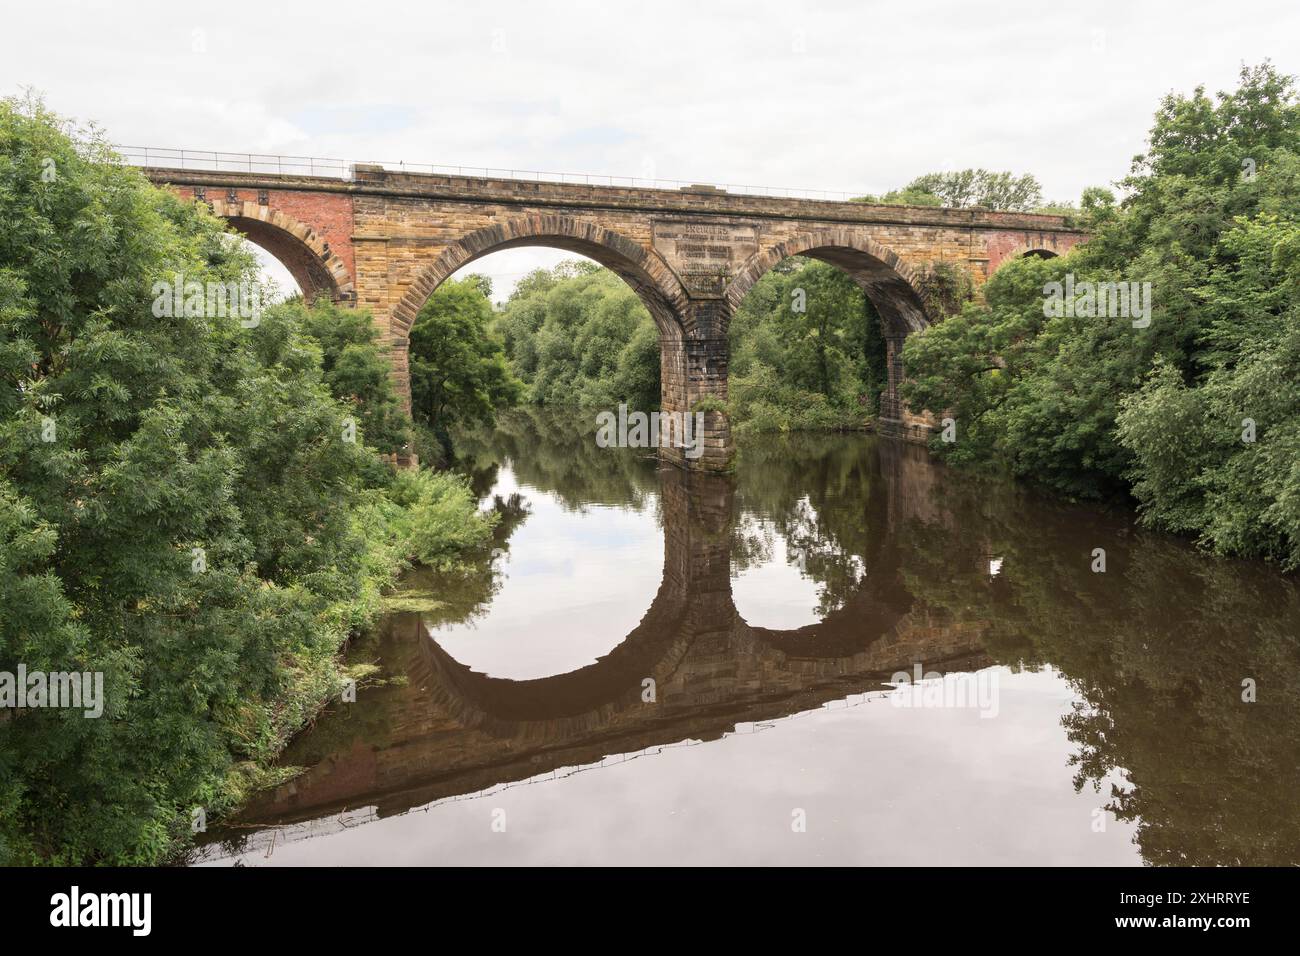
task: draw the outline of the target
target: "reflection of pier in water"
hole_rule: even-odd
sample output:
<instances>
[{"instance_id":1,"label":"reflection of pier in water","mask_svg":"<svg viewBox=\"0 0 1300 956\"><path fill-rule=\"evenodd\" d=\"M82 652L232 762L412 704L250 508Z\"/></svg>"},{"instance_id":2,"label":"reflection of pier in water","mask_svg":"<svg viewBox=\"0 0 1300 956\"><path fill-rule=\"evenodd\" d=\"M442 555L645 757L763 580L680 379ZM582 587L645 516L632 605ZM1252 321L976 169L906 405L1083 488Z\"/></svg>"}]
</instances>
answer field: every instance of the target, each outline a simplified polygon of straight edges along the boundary
<instances>
[{"instance_id":1,"label":"reflection of pier in water","mask_svg":"<svg viewBox=\"0 0 1300 956\"><path fill-rule=\"evenodd\" d=\"M966 670L987 665L974 627L959 628L914 605L901 580L897 542L909 517L930 518L928 484L934 472L918 449L881 443L880 477L866 503L870 526L878 531L863 558L865 570L857 593L819 624L782 632L748 625L732 603L730 555L734 486L729 478L685 474L667 467L659 472L666 552L661 587L638 627L598 662L571 672L533 680L507 680L475 673L443 652L416 614L392 615L380 645L387 672L407 675L407 685L364 696L354 707L382 706L382 721L366 720L367 735L330 754L295 779L254 799L232 824L239 831L290 827L369 806L382 818L439 801L553 773L558 769L594 765L613 754L633 754L680 742L718 739L741 725L778 719L854 695L887 690L884 680L920 660L929 671ZM644 700L647 677L654 681L654 702Z\"/></svg>"}]
</instances>

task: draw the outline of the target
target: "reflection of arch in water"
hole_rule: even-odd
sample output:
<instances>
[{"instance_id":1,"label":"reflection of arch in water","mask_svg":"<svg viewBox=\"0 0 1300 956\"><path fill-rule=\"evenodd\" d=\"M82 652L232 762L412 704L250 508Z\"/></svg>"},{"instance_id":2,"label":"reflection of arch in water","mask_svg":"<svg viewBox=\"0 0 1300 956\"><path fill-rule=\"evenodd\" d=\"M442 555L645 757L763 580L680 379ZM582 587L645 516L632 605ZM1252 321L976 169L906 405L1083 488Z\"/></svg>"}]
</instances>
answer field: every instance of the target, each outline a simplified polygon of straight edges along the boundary
<instances>
[{"instance_id":1,"label":"reflection of arch in water","mask_svg":"<svg viewBox=\"0 0 1300 956\"><path fill-rule=\"evenodd\" d=\"M657 693L703 687L690 673L702 669L701 660L726 661L738 688L750 679L787 693L801 682L828 673L861 673L871 668L871 647L897 628L912 604L899 576L899 554L893 533L900 523L891 512L904 503L896 498L892 481L876 482L865 506L880 534L870 537L861 587L851 599L819 623L787 631L750 626L736 609L731 592L729 527L734 486L729 478L686 474L673 469L659 469L665 540L664 579L642 622L606 656L587 666L564 674L522 681L490 677L473 671L446 654L432 638L424 643L429 665L437 672L440 701L469 725L517 734L520 723L575 720L586 727L612 711L642 707L643 680L654 679ZM897 456L909 449L882 445L878 468L895 469ZM725 681L712 681L708 695L726 696ZM785 679L771 679L778 671Z\"/></svg>"},{"instance_id":2,"label":"reflection of arch in water","mask_svg":"<svg viewBox=\"0 0 1300 956\"><path fill-rule=\"evenodd\" d=\"M393 617L385 660L409 681L389 697L377 721L382 734L334 751L293 781L254 800L240 815L240 829L315 820L357 806L374 806L381 818L457 795L472 794L562 768L591 765L612 754L634 754L682 741L719 739L739 726L808 711L852 695L887 689L884 680L918 660L939 671L985 666L977 625L947 626L913 612L900 576L899 533L919 505L898 483L907 479L911 447L881 442L874 465L885 480L873 483L868 509L881 528L861 591L819 625L783 632L749 627L735 610L730 588L730 532L734 487L730 479L660 468L665 540L664 579L642 622L603 659L570 673L516 682L476 673L445 654L415 614ZM655 682L655 702L642 699L645 678Z\"/></svg>"},{"instance_id":3,"label":"reflection of arch in water","mask_svg":"<svg viewBox=\"0 0 1300 956\"><path fill-rule=\"evenodd\" d=\"M681 639L686 609L681 589L666 580L639 625L606 655L590 665L558 675L525 680L492 677L473 670L453 658L431 637L422 642L429 663L440 679L433 685L444 703L462 719L477 714L466 722L481 727L490 714L491 720L508 724L524 721L549 721L596 713L628 696L634 688L639 696L642 679L653 674L663 662L679 659L684 650Z\"/></svg>"}]
</instances>

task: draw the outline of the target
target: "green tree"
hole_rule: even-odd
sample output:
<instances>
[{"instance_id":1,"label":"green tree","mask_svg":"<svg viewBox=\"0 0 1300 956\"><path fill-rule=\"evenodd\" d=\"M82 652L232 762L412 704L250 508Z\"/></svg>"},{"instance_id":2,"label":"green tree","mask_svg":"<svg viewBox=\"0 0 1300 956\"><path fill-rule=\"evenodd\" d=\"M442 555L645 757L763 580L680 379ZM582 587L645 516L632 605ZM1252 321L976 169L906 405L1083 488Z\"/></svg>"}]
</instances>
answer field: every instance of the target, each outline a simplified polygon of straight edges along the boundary
<instances>
[{"instance_id":1,"label":"green tree","mask_svg":"<svg viewBox=\"0 0 1300 956\"><path fill-rule=\"evenodd\" d=\"M825 263L793 258L769 271L750 291L734 314L730 328L732 420L741 430L775 430L861 427L874 411L886 383L885 346L879 317L870 301L846 273Z\"/></svg>"},{"instance_id":2,"label":"green tree","mask_svg":"<svg viewBox=\"0 0 1300 956\"><path fill-rule=\"evenodd\" d=\"M501 339L492 329L493 311L480 277L473 276L443 283L421 310L410 332L410 365L413 411L419 420L433 429L445 452L450 452L450 426L491 420L496 408L517 402L522 388L509 368Z\"/></svg>"},{"instance_id":3,"label":"green tree","mask_svg":"<svg viewBox=\"0 0 1300 956\"><path fill-rule=\"evenodd\" d=\"M659 333L652 318L635 292L618 276L588 261L563 262L552 270L537 270L518 284L497 323L514 372L527 384L527 398L531 403L603 407L625 402L636 409L654 409L660 401Z\"/></svg>"},{"instance_id":4,"label":"green tree","mask_svg":"<svg viewBox=\"0 0 1300 956\"><path fill-rule=\"evenodd\" d=\"M1157 527L1197 535L1203 543L1223 553L1274 556L1290 569L1300 567L1300 394L1300 224L1266 215L1241 221L1220 242L1233 256L1215 265L1202 291L1209 324L1203 338L1212 368L1190 384L1174 366L1158 362L1139 391L1126 397L1118 418L1118 438L1134 459L1129 474L1144 520Z\"/></svg>"},{"instance_id":5,"label":"green tree","mask_svg":"<svg viewBox=\"0 0 1300 956\"><path fill-rule=\"evenodd\" d=\"M1135 159L1121 203L1106 189L1085 191L1080 215L1093 238L1058 260L1019 260L1003 266L984 287L983 300L907 341L904 356L910 379L902 389L908 402L953 416L959 429L956 443L934 443L935 450L956 460L1000 466L1069 494L1088 497L1136 497L1148 524L1193 535L1217 551L1277 558L1291 568L1300 564L1295 431L1296 224L1300 213L1300 111L1292 81L1267 64L1242 70L1238 88L1209 97L1201 87L1189 96L1168 95L1160 104L1145 153ZM1150 315L1135 324L1128 316L1046 315L1045 293L1069 274L1077 282L1150 283ZM1242 440L1247 418L1255 424L1254 441Z\"/></svg>"},{"instance_id":6,"label":"green tree","mask_svg":"<svg viewBox=\"0 0 1300 956\"><path fill-rule=\"evenodd\" d=\"M105 716L94 720L66 710L32 709L0 724L0 844L13 862L156 862L187 836L191 808L227 805L295 722L338 686L334 654L359 610L368 545L353 520L371 453L342 439L347 409L333 399L321 375L318 351L283 310L267 309L253 328L233 316L161 309L155 282L254 282L256 263L205 209L150 186L138 171L118 164L102 141L70 128L33 101L0 103L0 454L0 668L104 672Z\"/></svg>"},{"instance_id":7,"label":"green tree","mask_svg":"<svg viewBox=\"0 0 1300 956\"><path fill-rule=\"evenodd\" d=\"M1006 171L995 172L983 169L966 169L958 171L929 173L916 178L901 189L892 191L881 196L867 196L856 201L890 204L941 206L956 208L979 206L997 210L1020 211L1032 211L1043 205L1041 186L1032 174L1018 176Z\"/></svg>"},{"instance_id":8,"label":"green tree","mask_svg":"<svg viewBox=\"0 0 1300 956\"><path fill-rule=\"evenodd\" d=\"M402 450L410 440L409 426L392 382L388 348L380 343L370 312L362 309L348 309L320 299L310 310L298 299L282 307L294 310L293 318L321 348L324 380L334 396L356 408L361 434L367 444L386 454L393 454Z\"/></svg>"}]
</instances>

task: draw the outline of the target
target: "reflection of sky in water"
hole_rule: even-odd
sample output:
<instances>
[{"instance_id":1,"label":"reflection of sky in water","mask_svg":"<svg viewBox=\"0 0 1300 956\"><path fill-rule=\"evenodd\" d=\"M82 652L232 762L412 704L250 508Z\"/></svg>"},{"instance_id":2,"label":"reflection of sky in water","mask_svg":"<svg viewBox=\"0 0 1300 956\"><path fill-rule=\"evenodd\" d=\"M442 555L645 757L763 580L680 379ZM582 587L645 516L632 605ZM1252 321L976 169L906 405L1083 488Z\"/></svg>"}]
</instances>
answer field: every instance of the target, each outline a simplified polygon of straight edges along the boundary
<instances>
[{"instance_id":1,"label":"reflection of sky in water","mask_svg":"<svg viewBox=\"0 0 1300 956\"><path fill-rule=\"evenodd\" d=\"M818 613L819 585L791 559L785 539L777 533L772 522L747 516L742 526L746 534L762 534L771 544L770 559L758 565L733 574L732 585L734 603L739 614L750 626L776 629L794 629L816 623L820 620Z\"/></svg>"},{"instance_id":2,"label":"reflection of sky in water","mask_svg":"<svg viewBox=\"0 0 1300 956\"><path fill-rule=\"evenodd\" d=\"M756 512L746 512L738 517L736 534L749 541L763 541L763 558L742 569L732 568L732 590L735 608L749 626L778 630L795 629L818 623L826 616L819 611L823 587L804 566L804 554L791 551L786 537L779 532L777 524L769 516ZM817 510L806 496L798 502L792 514L801 518L796 527L805 538L816 538ZM858 555L848 555L844 557L856 580L860 580L864 570L863 562Z\"/></svg>"},{"instance_id":3,"label":"reflection of sky in water","mask_svg":"<svg viewBox=\"0 0 1300 956\"><path fill-rule=\"evenodd\" d=\"M1285 680L1294 657L1294 601L1272 610L1265 597L1286 590L1273 568L1203 559L1185 543L1132 533L1128 518L961 483L911 449L850 435L753 464L730 485L701 482L700 513L692 517L663 472L676 543L703 573L680 630L671 620L646 630L649 637L678 639L667 652L651 645L664 711L644 710L619 673L526 688L452 677L413 614L394 617L380 648L412 681L364 690L357 703L325 716L303 740L310 771L250 813L249 821L285 823L239 854L245 863L538 864L1136 864L1135 825L1099 813L1131 767L1130 808L1146 815L1148 861L1291 859L1295 714L1261 702L1244 719L1235 704L1242 674L1266 671ZM640 624L661 586L664 541L655 494L642 492L642 509L594 505L567 512L556 495L523 487L504 469L494 493L520 492L531 512L511 538L498 594L474 626L451 627L436 635L445 652L477 671L511 679L567 674L607 654ZM815 622L818 605L874 596L904 616L879 638L826 648L832 656L783 650L732 621L717 580L729 557L735 610L752 625L786 630ZM881 678L918 660L930 671L998 675L996 717L970 705L933 706L930 689L944 702L948 681L931 682L918 707L902 707L876 689ZM1112 573L1101 583L1085 559L1100 534L1113 543ZM1054 662L1024 674L985 665L989 660ZM1090 717L1061 723L1079 700L1074 687L1088 688ZM605 475L565 474L576 496ZM1240 607L1245 636L1212 617ZM790 829L796 808L807 812L807 833ZM491 829L495 810L507 813L507 832ZM1087 784L1074 789L1081 755ZM720 505L737 520L723 531ZM614 482L614 497L635 492Z\"/></svg>"},{"instance_id":4,"label":"reflection of sky in water","mask_svg":"<svg viewBox=\"0 0 1300 956\"><path fill-rule=\"evenodd\" d=\"M250 852L244 862L256 865L347 863L354 865L721 864L1014 865L1137 865L1134 825L1107 818L1104 832L1095 832L1093 810L1107 802L1114 773L1098 795L1089 787L1075 793L1066 756L1074 751L1060 723L1075 697L1066 681L1051 669L1015 674L999 666L999 714L987 720L974 708L900 708L878 693L769 723L757 732L742 730L709 744L669 746L633 759L610 758L605 766L463 798L312 839L278 844L270 855ZM792 811L806 811L807 832L792 832ZM493 811L505 810L506 832L493 832Z\"/></svg>"},{"instance_id":5,"label":"reflection of sky in water","mask_svg":"<svg viewBox=\"0 0 1300 956\"><path fill-rule=\"evenodd\" d=\"M520 492L531 513L510 539L509 553L502 562L502 587L484 614L469 625L447 625L434 632L439 645L459 662L489 676L528 680L568 672L588 665L617 646L640 622L662 583L663 537L652 497L639 512L625 506L588 505L581 511L567 510L556 495L520 483L509 466L501 466L496 483L485 500ZM820 586L790 554L787 543L770 519L751 514L740 519L744 534L763 538L769 549L762 561L733 575L733 597L738 612L750 626L789 630L817 623Z\"/></svg>"},{"instance_id":6,"label":"reflection of sky in water","mask_svg":"<svg viewBox=\"0 0 1300 956\"><path fill-rule=\"evenodd\" d=\"M457 661L490 676L514 679L530 679L568 672L586 666L616 647L641 622L661 584L663 567L663 535L651 498L640 512L624 507L588 506L581 512L566 510L556 495L519 484L509 468L503 466L492 494L506 496L518 490L525 499L531 513L510 538L508 553L502 562L502 585L487 611L472 624L441 627L434 635L440 646Z\"/></svg>"}]
</instances>

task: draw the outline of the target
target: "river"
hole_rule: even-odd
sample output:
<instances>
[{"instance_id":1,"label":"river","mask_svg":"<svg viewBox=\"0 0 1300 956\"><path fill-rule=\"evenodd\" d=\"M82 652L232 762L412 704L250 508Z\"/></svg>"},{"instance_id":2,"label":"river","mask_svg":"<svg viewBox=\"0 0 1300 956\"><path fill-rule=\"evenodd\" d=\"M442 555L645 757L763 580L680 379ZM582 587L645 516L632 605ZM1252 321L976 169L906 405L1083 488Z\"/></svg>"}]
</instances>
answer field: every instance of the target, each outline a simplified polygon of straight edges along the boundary
<instances>
[{"instance_id":1,"label":"river","mask_svg":"<svg viewBox=\"0 0 1300 956\"><path fill-rule=\"evenodd\" d=\"M1266 564L1210 558L1183 541L1138 529L1130 512L1062 502L1008 482L981 479L934 464L922 449L864 435L806 435L742 439L734 476L687 476L640 451L597 448L588 418L534 410L512 413L460 450L483 505L501 513L492 560L467 572L411 572L379 627L349 648L351 661L377 663L380 675L294 740L282 762L304 770L204 836L194 862L213 865L338 864L799 864L1292 865L1300 863L1300 585Z\"/></svg>"}]
</instances>

